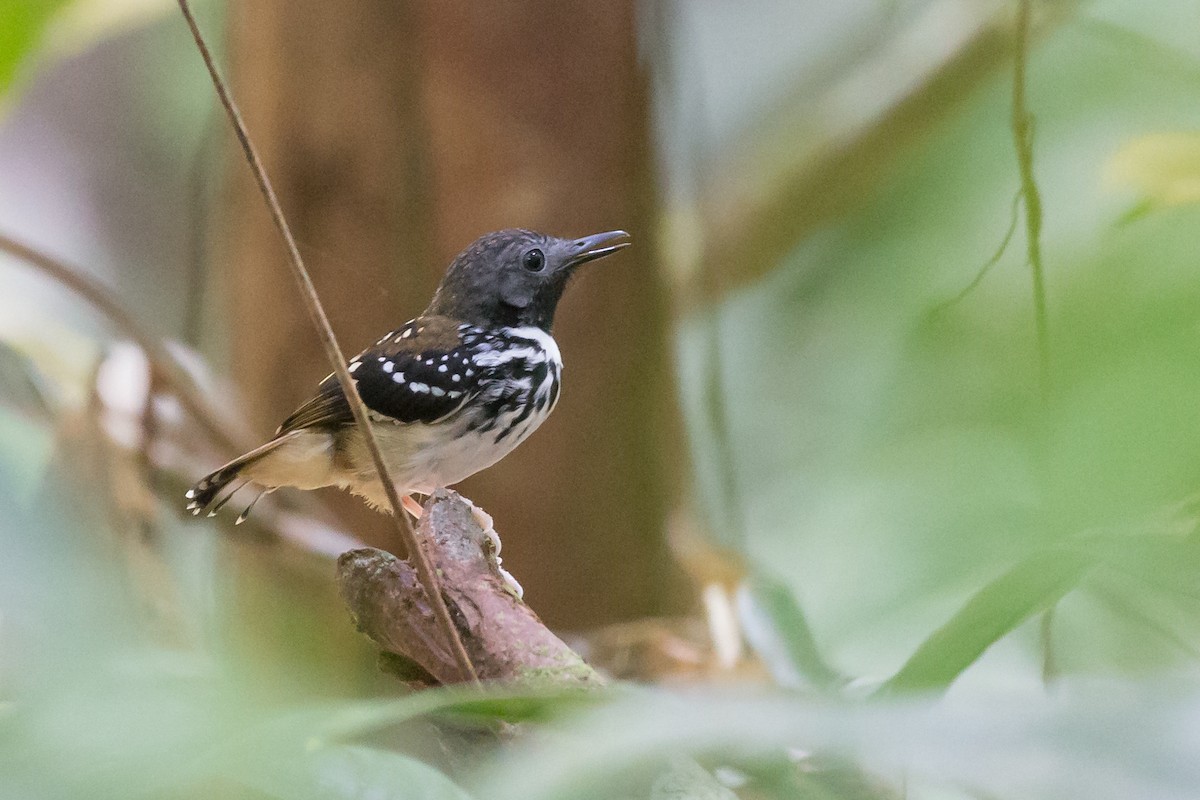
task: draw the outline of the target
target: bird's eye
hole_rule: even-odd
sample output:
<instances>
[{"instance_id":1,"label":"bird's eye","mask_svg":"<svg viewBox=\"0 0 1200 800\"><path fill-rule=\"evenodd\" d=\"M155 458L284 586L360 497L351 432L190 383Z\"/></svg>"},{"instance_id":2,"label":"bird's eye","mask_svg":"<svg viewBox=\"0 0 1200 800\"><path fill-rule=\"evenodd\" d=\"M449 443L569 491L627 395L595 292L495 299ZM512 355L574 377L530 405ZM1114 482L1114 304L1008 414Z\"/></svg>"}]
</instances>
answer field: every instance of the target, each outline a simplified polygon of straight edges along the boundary
<instances>
[{"instance_id":1,"label":"bird's eye","mask_svg":"<svg viewBox=\"0 0 1200 800\"><path fill-rule=\"evenodd\" d=\"M533 249L524 254L523 260L523 266L528 270L532 272L537 272L542 270L545 264L545 258L543 252L539 249Z\"/></svg>"}]
</instances>

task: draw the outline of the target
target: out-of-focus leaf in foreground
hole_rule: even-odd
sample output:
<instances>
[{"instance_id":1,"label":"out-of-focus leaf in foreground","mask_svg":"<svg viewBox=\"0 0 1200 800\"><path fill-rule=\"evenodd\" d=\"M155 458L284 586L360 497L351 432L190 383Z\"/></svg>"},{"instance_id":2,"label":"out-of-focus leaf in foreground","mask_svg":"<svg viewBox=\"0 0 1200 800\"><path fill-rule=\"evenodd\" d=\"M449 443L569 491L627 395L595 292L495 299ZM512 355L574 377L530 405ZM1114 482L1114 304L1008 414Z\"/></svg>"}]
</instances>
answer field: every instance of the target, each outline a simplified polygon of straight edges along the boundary
<instances>
[{"instance_id":1,"label":"out-of-focus leaf in foreground","mask_svg":"<svg viewBox=\"0 0 1200 800\"><path fill-rule=\"evenodd\" d=\"M881 689L886 692L933 690L945 688L989 647L1037 612L1047 609L1077 585L1095 559L1081 550L1054 548L1031 556L977 592L952 619L926 639L900 670Z\"/></svg>"},{"instance_id":2,"label":"out-of-focus leaf in foreground","mask_svg":"<svg viewBox=\"0 0 1200 800\"><path fill-rule=\"evenodd\" d=\"M249 594L224 597L229 613L219 635L205 615L217 609L203 602L194 609L208 635L204 648L163 643L138 624L142 618L99 494L81 487L101 483L88 460L65 452L39 484L32 503L15 502L11 483L0 484L0 589L4 646L0 651L0 796L36 800L54 798L205 797L358 798L369 796L462 800L467 796L447 777L412 753L355 740L386 728L391 735L406 721L463 700L449 692L364 703L338 695L327 681L317 692L310 678L337 645L309 614L302 635L280 635L279 626L288 624L280 596L289 590L282 584L265 605ZM238 648L232 628L255 636L253 648ZM188 570L203 569L203 553L189 547ZM341 669L353 671L357 662L348 652ZM11 449L12 440L0 437L0 448ZM180 534L193 539L201 535L193 529ZM310 644L317 635L324 647Z\"/></svg>"},{"instance_id":3,"label":"out-of-focus leaf in foreground","mask_svg":"<svg viewBox=\"0 0 1200 800\"><path fill-rule=\"evenodd\" d=\"M1139 193L1143 202L1153 209L1200 202L1200 132L1171 132L1144 135L1127 142L1111 158L1106 166L1106 179L1111 185L1131 188Z\"/></svg>"},{"instance_id":4,"label":"out-of-focus leaf in foreground","mask_svg":"<svg viewBox=\"0 0 1200 800\"><path fill-rule=\"evenodd\" d=\"M66 5L66 0L7 0L0 4L0 101L11 87L21 63L37 46L47 24L59 8Z\"/></svg>"},{"instance_id":5,"label":"out-of-focus leaf in foreground","mask_svg":"<svg viewBox=\"0 0 1200 800\"><path fill-rule=\"evenodd\" d=\"M788 759L802 775L819 768L828 753L848 758L875 779L856 782L860 789L837 797L882 797L889 792L864 789L876 781L921 797L1022 797L1031 800L1127 800L1134 797L1189 800L1200 783L1200 762L1193 756L1200 743L1200 687L1194 683L1150 690L1125 684L1064 683L1054 696L1014 692L957 702L848 705L817 703L784 692L739 696L713 692L673 694L656 690L623 699L556 727L553 737L538 737L519 743L506 759L491 764L474 781L493 800L584 800L637 796L681 754L691 755L719 776L728 772L752 776L764 758ZM751 783L752 797L793 798L796 793L773 793Z\"/></svg>"},{"instance_id":6,"label":"out-of-focus leaf in foreground","mask_svg":"<svg viewBox=\"0 0 1200 800\"><path fill-rule=\"evenodd\" d=\"M0 105L6 100L5 96L18 80L25 63L37 53L52 59L77 54L101 39L135 28L171 11L174 4L166 0L6 0L0 3Z\"/></svg>"},{"instance_id":7,"label":"out-of-focus leaf in foreground","mask_svg":"<svg viewBox=\"0 0 1200 800\"><path fill-rule=\"evenodd\" d=\"M1035 169L1042 200L1051 391L1042 394L1030 277L1021 228L1007 249L997 248L1010 225L1017 174L1011 130L1012 73L1002 69L884 174L856 208L804 240L757 285L726 296L720 307L688 320L680 328L679 362L684 404L697 462L697 496L719 497L720 464L734 464L740 500L733 546L789 584L824 655L852 677L888 676L916 652L920 654L895 680L912 688L944 686L970 664L980 679L1037 679L1042 659L1035 637L1017 633L1011 649L998 656L990 645L1075 585L1083 566L1049 556L1079 533L1141 518L1200 486L1200 435L1194 398L1200 394L1200 362L1195 338L1198 295L1193 234L1200 217L1192 176L1200 141L1189 135L1145 139L1125 156L1123 174L1161 203L1157 213L1114 227L1128 201L1099 190L1107 158L1151 131L1192 130L1200 92L1193 71L1164 71L1156 54L1096 35L1094 28L1069 21L1034 43L1029 57L1027 102L1036 118ZM1056 651L1065 668L1107 669L1157 636L1143 626L1107 626L1113 620L1073 597L1054 624L1077 632L1094 662ZM1113 1L1087 11L1156 39L1174 40L1182 5ZM725 439L715 436L698 398L709 392L705 320L718 318ZM979 267L1000 249L999 257L978 281ZM749 247L738 258L761 257Z\"/></svg>"},{"instance_id":8,"label":"out-of-focus leaf in foreground","mask_svg":"<svg viewBox=\"0 0 1200 800\"><path fill-rule=\"evenodd\" d=\"M500 720L510 723L550 721L602 701L608 693L595 690L582 691L572 686L556 692L538 688L494 687L483 693L474 689L451 686L424 690L399 699L365 701L335 709L312 726L309 734L312 741L334 741L368 736L390 727L402 724L420 716L430 715L485 724Z\"/></svg>"},{"instance_id":9,"label":"out-of-focus leaf in foreground","mask_svg":"<svg viewBox=\"0 0 1200 800\"><path fill-rule=\"evenodd\" d=\"M339 745L294 753L290 758L276 759L268 764L261 761L248 761L237 778L245 784L281 800L360 800L364 798L383 800L470 800L469 796L441 772L415 759L394 752L362 746Z\"/></svg>"},{"instance_id":10,"label":"out-of-focus leaf in foreground","mask_svg":"<svg viewBox=\"0 0 1200 800\"><path fill-rule=\"evenodd\" d=\"M41 480L52 453L53 436L50 410L41 378L32 362L24 355L4 343L0 343L0 486L8 485L17 500L29 498Z\"/></svg>"},{"instance_id":11,"label":"out-of-focus leaf in foreground","mask_svg":"<svg viewBox=\"0 0 1200 800\"><path fill-rule=\"evenodd\" d=\"M772 577L760 574L747 580L739 592L738 609L746 636L779 685L794 686L806 683L820 690L832 690L846 681L825 659L819 649L806 616L788 585Z\"/></svg>"},{"instance_id":12,"label":"out-of-focus leaf in foreground","mask_svg":"<svg viewBox=\"0 0 1200 800\"><path fill-rule=\"evenodd\" d=\"M81 51L99 40L146 24L162 16L177 13L176 5L168 0L72 0L57 18L48 45L56 55L62 56ZM198 4L207 10L208 3L203 1Z\"/></svg>"}]
</instances>

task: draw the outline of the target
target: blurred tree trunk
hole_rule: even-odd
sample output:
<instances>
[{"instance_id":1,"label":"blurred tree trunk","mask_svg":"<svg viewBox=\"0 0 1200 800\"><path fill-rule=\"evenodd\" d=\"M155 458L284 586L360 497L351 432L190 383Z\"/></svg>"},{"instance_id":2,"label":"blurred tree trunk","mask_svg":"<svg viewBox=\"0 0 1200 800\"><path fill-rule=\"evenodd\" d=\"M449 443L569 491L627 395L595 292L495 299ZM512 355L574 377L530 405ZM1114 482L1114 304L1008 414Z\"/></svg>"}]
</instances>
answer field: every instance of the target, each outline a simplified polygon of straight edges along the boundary
<instances>
[{"instance_id":1,"label":"blurred tree trunk","mask_svg":"<svg viewBox=\"0 0 1200 800\"><path fill-rule=\"evenodd\" d=\"M228 4L228 60L233 88L342 346L351 355L415 312L430 284L421 268L429 257L420 125L413 7L407 2L324 3L316 0L259 0ZM223 220L219 219L220 285L232 372L255 430L265 438L330 370L285 263L285 252L241 154L230 138ZM330 490L325 495L339 516L366 540L385 547L392 543L385 522L359 501Z\"/></svg>"},{"instance_id":2,"label":"blurred tree trunk","mask_svg":"<svg viewBox=\"0 0 1200 800\"><path fill-rule=\"evenodd\" d=\"M328 3L265 1L231 4L229 52L235 87L345 349L355 351L421 310L452 255L486 230L524 226L572 236L620 227L634 232L637 247L596 267L566 294L555 329L567 365L563 398L553 418L511 457L459 487L494 515L505 544L506 565L524 582L531 603L551 625L581 627L652 613L660 608L665 557L662 530L669 492L662 432L673 408L666 345L666 307L655 269L645 79L637 64L633 3L541 2L478 5L462 0ZM258 428L266 435L329 370L282 263L282 251L243 164L233 164L224 234L229 271L224 281L233 370ZM355 501L342 501L338 508L365 538L386 545L379 523Z\"/></svg>"}]
</instances>

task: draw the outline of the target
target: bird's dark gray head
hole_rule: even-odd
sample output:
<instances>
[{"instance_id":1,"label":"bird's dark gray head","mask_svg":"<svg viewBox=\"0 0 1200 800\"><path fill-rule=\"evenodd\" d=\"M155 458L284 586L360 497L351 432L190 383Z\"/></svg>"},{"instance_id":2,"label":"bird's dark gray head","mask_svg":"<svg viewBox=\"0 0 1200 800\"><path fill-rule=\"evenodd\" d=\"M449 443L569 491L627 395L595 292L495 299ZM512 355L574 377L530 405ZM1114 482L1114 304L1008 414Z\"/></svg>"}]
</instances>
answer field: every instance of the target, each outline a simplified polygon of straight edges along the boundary
<instances>
[{"instance_id":1,"label":"bird's dark gray head","mask_svg":"<svg viewBox=\"0 0 1200 800\"><path fill-rule=\"evenodd\" d=\"M629 245L629 235L623 231L612 231L576 239L563 239L529 230L509 229L484 235L458 255L450 265L426 313L445 315L485 327L534 325L549 331L556 307L569 280L580 265L613 253Z\"/></svg>"}]
</instances>

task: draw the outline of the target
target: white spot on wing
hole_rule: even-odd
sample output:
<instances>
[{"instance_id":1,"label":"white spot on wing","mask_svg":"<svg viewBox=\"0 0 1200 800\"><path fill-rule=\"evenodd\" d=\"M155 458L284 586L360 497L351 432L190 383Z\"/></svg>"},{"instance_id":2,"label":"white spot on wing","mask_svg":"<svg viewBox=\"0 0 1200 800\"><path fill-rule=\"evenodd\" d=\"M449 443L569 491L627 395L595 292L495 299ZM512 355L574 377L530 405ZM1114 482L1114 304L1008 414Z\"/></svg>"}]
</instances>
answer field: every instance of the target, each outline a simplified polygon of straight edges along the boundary
<instances>
[{"instance_id":1,"label":"white spot on wing","mask_svg":"<svg viewBox=\"0 0 1200 800\"><path fill-rule=\"evenodd\" d=\"M392 380L399 384L403 384L405 381L405 377L403 372L398 372L392 375Z\"/></svg>"},{"instance_id":2,"label":"white spot on wing","mask_svg":"<svg viewBox=\"0 0 1200 800\"><path fill-rule=\"evenodd\" d=\"M429 385L421 382L410 382L409 387L412 391L420 393L429 393L430 389Z\"/></svg>"}]
</instances>

